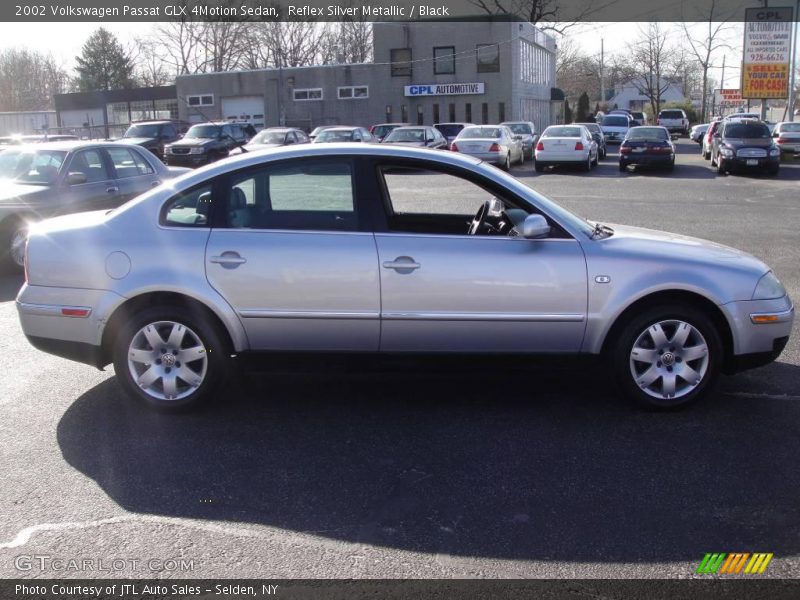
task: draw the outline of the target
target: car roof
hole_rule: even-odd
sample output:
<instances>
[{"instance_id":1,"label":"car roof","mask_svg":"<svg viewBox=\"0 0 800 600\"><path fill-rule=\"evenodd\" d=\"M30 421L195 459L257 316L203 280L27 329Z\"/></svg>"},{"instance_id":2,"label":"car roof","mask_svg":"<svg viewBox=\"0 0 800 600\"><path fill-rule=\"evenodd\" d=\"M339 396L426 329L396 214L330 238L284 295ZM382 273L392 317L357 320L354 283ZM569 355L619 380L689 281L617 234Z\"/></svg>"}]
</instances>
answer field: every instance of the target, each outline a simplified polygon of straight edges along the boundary
<instances>
[{"instance_id":1,"label":"car roof","mask_svg":"<svg viewBox=\"0 0 800 600\"><path fill-rule=\"evenodd\" d=\"M472 126L476 126L476 124L467 122L442 122L434 124L434 128L435 126L444 125L453 125Z\"/></svg>"},{"instance_id":2,"label":"car roof","mask_svg":"<svg viewBox=\"0 0 800 600\"><path fill-rule=\"evenodd\" d=\"M364 129L362 127L358 126L335 126L327 128L326 127L326 131L352 131L360 129Z\"/></svg>"},{"instance_id":3,"label":"car roof","mask_svg":"<svg viewBox=\"0 0 800 600\"><path fill-rule=\"evenodd\" d=\"M46 142L16 145L14 149L47 150L54 150L69 151L81 149L87 147L127 148L135 147L135 144L131 144L123 142L113 142L97 140L64 140L60 141Z\"/></svg>"},{"instance_id":4,"label":"car roof","mask_svg":"<svg viewBox=\"0 0 800 600\"><path fill-rule=\"evenodd\" d=\"M163 120L149 120L133 121L129 124L132 126L134 125L149 124L177 124L180 122L175 120L161 119Z\"/></svg>"}]
</instances>

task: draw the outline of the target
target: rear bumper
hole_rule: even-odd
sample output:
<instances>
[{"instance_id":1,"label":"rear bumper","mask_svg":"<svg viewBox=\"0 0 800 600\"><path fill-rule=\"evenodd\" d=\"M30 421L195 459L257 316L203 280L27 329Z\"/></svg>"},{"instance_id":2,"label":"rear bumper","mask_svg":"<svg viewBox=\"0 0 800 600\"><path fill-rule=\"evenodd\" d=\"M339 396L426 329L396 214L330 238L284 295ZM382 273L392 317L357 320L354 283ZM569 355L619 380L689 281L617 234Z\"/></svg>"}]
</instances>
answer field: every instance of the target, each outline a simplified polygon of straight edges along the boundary
<instances>
[{"instance_id":1,"label":"rear bumper","mask_svg":"<svg viewBox=\"0 0 800 600\"><path fill-rule=\"evenodd\" d=\"M500 164L504 163L506 157L506 153L496 152L487 152L483 153L475 152L462 152L462 153L490 163L496 164Z\"/></svg>"},{"instance_id":2,"label":"rear bumper","mask_svg":"<svg viewBox=\"0 0 800 600\"><path fill-rule=\"evenodd\" d=\"M652 166L665 166L674 163L674 155L669 154L659 155L626 154L620 156L620 163L629 165Z\"/></svg>"},{"instance_id":3,"label":"rear bumper","mask_svg":"<svg viewBox=\"0 0 800 600\"><path fill-rule=\"evenodd\" d=\"M537 151L535 155L535 161L548 164L585 164L589 157L589 150L579 154L574 152L566 153L562 153L543 151Z\"/></svg>"},{"instance_id":4,"label":"rear bumper","mask_svg":"<svg viewBox=\"0 0 800 600\"><path fill-rule=\"evenodd\" d=\"M109 362L105 360L101 347L86 343L25 335L32 346L41 351L70 360L92 366L101 369Z\"/></svg>"}]
</instances>

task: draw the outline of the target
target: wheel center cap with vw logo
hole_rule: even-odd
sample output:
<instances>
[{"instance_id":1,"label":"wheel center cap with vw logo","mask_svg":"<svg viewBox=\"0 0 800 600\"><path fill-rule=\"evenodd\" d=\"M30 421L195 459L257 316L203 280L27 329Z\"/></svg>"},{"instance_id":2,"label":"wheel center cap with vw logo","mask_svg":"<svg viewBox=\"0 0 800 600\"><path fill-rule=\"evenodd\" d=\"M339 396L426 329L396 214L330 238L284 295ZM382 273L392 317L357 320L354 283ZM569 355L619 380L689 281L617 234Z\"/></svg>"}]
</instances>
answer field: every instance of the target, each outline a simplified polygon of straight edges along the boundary
<instances>
[{"instance_id":1,"label":"wheel center cap with vw logo","mask_svg":"<svg viewBox=\"0 0 800 600\"><path fill-rule=\"evenodd\" d=\"M172 354L171 353L167 353L162 356L162 364L166 367L171 367L175 365L176 361L176 357Z\"/></svg>"},{"instance_id":2,"label":"wheel center cap with vw logo","mask_svg":"<svg viewBox=\"0 0 800 600\"><path fill-rule=\"evenodd\" d=\"M675 355L671 352L667 352L663 354L661 358L662 362L665 366L672 366L675 362Z\"/></svg>"}]
</instances>

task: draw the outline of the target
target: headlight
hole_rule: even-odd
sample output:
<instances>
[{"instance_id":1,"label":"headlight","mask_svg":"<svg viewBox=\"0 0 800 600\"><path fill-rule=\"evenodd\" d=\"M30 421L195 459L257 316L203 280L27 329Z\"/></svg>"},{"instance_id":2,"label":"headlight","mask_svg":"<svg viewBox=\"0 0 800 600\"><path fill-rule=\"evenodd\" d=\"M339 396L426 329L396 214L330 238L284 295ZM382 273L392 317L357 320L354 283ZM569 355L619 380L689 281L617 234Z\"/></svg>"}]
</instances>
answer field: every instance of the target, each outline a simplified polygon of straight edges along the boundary
<instances>
[{"instance_id":1,"label":"headlight","mask_svg":"<svg viewBox=\"0 0 800 600\"><path fill-rule=\"evenodd\" d=\"M193 147L191 148L190 149L190 154L202 154L205 152L205 148L201 147Z\"/></svg>"},{"instance_id":2,"label":"headlight","mask_svg":"<svg viewBox=\"0 0 800 600\"><path fill-rule=\"evenodd\" d=\"M728 157L732 157L736 154L735 153L731 148L722 147L721 149L720 147L720 154L723 156Z\"/></svg>"},{"instance_id":3,"label":"headlight","mask_svg":"<svg viewBox=\"0 0 800 600\"><path fill-rule=\"evenodd\" d=\"M781 298L786 295L786 291L784 287L771 270L770 272L761 277L755 288L752 298L752 300L764 300Z\"/></svg>"},{"instance_id":4,"label":"headlight","mask_svg":"<svg viewBox=\"0 0 800 600\"><path fill-rule=\"evenodd\" d=\"M778 147L774 147L770 149L769 154L771 156L779 156L780 154L780 150Z\"/></svg>"}]
</instances>

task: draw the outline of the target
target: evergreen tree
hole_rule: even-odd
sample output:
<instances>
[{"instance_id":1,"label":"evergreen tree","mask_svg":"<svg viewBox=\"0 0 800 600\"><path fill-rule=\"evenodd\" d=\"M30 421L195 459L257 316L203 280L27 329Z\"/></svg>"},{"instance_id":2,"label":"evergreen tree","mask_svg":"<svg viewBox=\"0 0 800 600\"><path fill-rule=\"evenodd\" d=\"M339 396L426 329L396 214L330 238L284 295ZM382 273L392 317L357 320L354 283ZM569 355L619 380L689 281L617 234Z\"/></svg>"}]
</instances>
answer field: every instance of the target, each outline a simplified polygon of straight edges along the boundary
<instances>
[{"instance_id":1,"label":"evergreen tree","mask_svg":"<svg viewBox=\"0 0 800 600\"><path fill-rule=\"evenodd\" d=\"M100 26L87 40L83 46L81 56L76 57L78 78L77 83L80 91L108 90L134 87L134 81L133 75L134 69L133 62L115 36L107 30Z\"/></svg>"},{"instance_id":2,"label":"evergreen tree","mask_svg":"<svg viewBox=\"0 0 800 600\"><path fill-rule=\"evenodd\" d=\"M564 108L564 123L567 124L572 123L573 119L572 118L572 111L569 105L569 101L565 99Z\"/></svg>"},{"instance_id":3,"label":"evergreen tree","mask_svg":"<svg viewBox=\"0 0 800 600\"><path fill-rule=\"evenodd\" d=\"M590 103L588 95L585 91L580 96L578 101L577 110L577 122L586 122L589 116L590 107Z\"/></svg>"}]
</instances>

